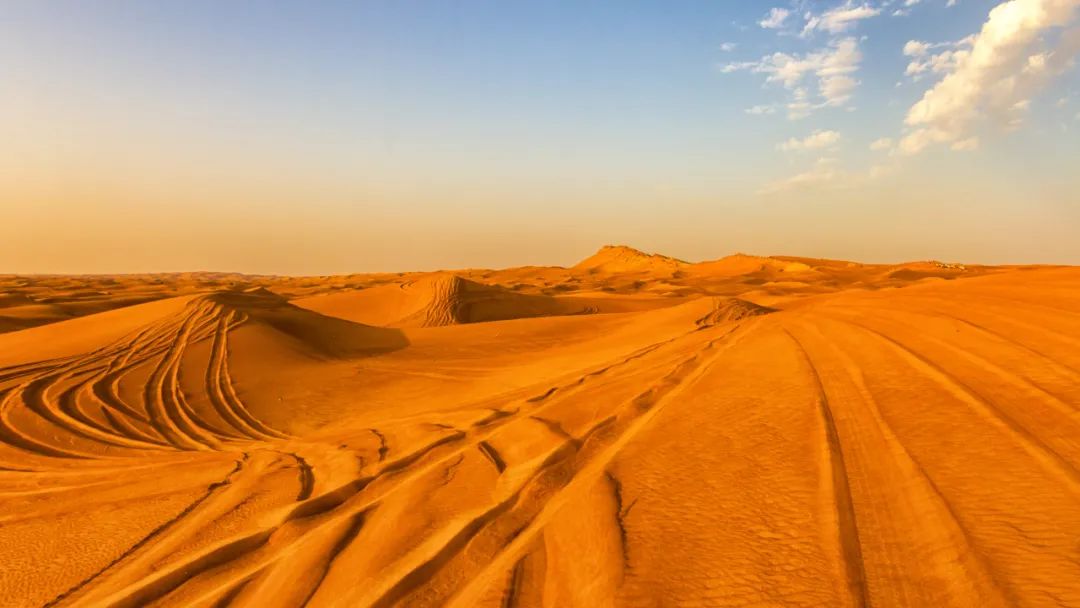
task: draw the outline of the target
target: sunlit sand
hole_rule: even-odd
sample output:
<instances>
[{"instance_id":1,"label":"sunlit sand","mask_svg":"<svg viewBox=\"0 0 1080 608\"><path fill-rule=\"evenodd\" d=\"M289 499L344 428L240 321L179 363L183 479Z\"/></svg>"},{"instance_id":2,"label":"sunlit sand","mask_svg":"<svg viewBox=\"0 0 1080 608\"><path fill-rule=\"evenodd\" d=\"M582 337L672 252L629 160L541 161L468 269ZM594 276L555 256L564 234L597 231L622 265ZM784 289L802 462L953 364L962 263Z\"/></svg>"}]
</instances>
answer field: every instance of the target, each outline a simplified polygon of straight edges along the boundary
<instances>
[{"instance_id":1,"label":"sunlit sand","mask_svg":"<svg viewBox=\"0 0 1080 608\"><path fill-rule=\"evenodd\" d=\"M209 274L94 277L0 277L0 531L0 604L7 606L878 606L1080 605L1080 269L1064 267L989 267L925 262L895 265L739 255L697 264L623 247L607 247L575 266L296 278Z\"/></svg>"}]
</instances>

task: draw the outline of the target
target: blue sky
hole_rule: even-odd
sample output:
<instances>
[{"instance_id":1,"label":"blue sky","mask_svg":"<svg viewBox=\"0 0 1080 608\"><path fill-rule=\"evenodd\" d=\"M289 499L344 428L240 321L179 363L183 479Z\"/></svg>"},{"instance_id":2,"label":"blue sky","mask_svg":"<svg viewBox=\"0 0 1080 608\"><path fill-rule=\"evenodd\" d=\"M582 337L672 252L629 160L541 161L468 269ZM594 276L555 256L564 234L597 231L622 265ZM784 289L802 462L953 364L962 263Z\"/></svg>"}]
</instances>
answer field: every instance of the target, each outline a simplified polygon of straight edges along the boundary
<instances>
[{"instance_id":1,"label":"blue sky","mask_svg":"<svg viewBox=\"0 0 1080 608\"><path fill-rule=\"evenodd\" d=\"M0 272L68 272L208 269L308 273L571 262L606 242L622 242L691 259L715 258L734 251L876 260L941 258L966 261L1079 263L1080 79L1075 64L1079 0L796 2L192 2L70 2L17 0L0 6L0 127L9 142L0 153L0 204L13 210L0 231Z\"/></svg>"}]
</instances>

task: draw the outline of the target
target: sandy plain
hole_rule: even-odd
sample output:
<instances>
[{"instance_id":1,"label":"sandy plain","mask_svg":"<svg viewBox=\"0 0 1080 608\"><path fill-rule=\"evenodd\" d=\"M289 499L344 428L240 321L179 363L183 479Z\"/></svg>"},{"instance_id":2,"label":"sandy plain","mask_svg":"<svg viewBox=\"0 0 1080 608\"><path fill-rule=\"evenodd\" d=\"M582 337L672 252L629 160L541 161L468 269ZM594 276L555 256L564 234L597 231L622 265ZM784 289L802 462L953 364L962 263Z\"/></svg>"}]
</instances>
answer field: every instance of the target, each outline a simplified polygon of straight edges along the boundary
<instances>
[{"instance_id":1,"label":"sandy plain","mask_svg":"<svg viewBox=\"0 0 1080 608\"><path fill-rule=\"evenodd\" d=\"M740 255L694 264L625 247L606 247L572 268L549 267L299 278L203 273L85 277L0 276L0 605L15 606L1080 606L1080 268L990 267L921 262L895 265Z\"/></svg>"}]
</instances>

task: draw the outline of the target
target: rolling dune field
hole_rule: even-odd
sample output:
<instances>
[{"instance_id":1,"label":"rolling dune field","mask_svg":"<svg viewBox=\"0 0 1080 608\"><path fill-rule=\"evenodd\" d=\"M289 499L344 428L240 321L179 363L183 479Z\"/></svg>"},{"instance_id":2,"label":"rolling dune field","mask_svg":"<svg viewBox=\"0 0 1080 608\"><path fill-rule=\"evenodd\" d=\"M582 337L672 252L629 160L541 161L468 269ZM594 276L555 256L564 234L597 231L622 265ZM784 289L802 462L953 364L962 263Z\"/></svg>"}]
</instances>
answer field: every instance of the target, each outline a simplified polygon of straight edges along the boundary
<instances>
[{"instance_id":1,"label":"rolling dune field","mask_svg":"<svg viewBox=\"0 0 1080 608\"><path fill-rule=\"evenodd\" d=\"M0 276L0 417L0 606L452 606L457 607L750 606L1080 606L1080 269L1069 267L990 267L924 262L894 265L740 255L697 264L622 247L606 247L576 266L303 278L197 274L100 277Z\"/></svg>"}]
</instances>

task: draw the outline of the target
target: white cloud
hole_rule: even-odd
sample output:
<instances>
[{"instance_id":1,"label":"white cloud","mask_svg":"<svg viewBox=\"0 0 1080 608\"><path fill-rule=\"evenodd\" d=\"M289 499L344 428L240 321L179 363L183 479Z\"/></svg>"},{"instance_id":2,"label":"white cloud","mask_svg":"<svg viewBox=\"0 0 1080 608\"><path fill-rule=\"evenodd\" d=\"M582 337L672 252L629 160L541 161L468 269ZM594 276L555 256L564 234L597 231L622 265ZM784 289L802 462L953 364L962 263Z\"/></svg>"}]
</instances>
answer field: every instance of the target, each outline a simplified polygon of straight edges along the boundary
<instances>
[{"instance_id":1,"label":"white cloud","mask_svg":"<svg viewBox=\"0 0 1080 608\"><path fill-rule=\"evenodd\" d=\"M792 90L792 100L787 104L788 116L789 120L798 120L809 116L813 111L819 107L809 101L809 95L804 87Z\"/></svg>"},{"instance_id":2,"label":"white cloud","mask_svg":"<svg viewBox=\"0 0 1080 608\"><path fill-rule=\"evenodd\" d=\"M770 195L793 191L832 190L851 188L863 185L870 181L886 177L894 173L898 168L895 163L874 165L864 172L852 172L840 168L835 158L824 157L818 159L812 167L795 175L769 183L757 192L761 195Z\"/></svg>"},{"instance_id":3,"label":"white cloud","mask_svg":"<svg viewBox=\"0 0 1080 608\"><path fill-rule=\"evenodd\" d=\"M823 31L833 34L841 33L849 30L862 20L877 16L881 13L881 9L874 7L869 4L863 4L855 7L850 0L846 4L828 10L820 15L807 14L803 34L808 34L816 30Z\"/></svg>"},{"instance_id":4,"label":"white cloud","mask_svg":"<svg viewBox=\"0 0 1080 608\"><path fill-rule=\"evenodd\" d=\"M794 191L798 192L847 189L864 186L873 181L895 174L902 167L894 160L874 164L864 171L850 171L841 167L837 159L832 157L821 157L809 168L789 177L770 182L757 191L759 195L770 195Z\"/></svg>"},{"instance_id":5,"label":"white cloud","mask_svg":"<svg viewBox=\"0 0 1080 608\"><path fill-rule=\"evenodd\" d=\"M770 29L777 29L782 27L790 14L789 10L782 8L771 8L767 16L757 23L763 28Z\"/></svg>"},{"instance_id":6,"label":"white cloud","mask_svg":"<svg viewBox=\"0 0 1080 608\"><path fill-rule=\"evenodd\" d=\"M858 84L858 81L849 76L843 75L837 75L823 78L820 83L820 91L823 98L825 98L827 105L842 105L849 100Z\"/></svg>"},{"instance_id":7,"label":"white cloud","mask_svg":"<svg viewBox=\"0 0 1080 608\"><path fill-rule=\"evenodd\" d=\"M943 74L955 69L958 62L965 58L969 52L967 48L973 42L974 36L969 36L954 42L931 43L915 40L909 40L903 48L903 55L913 58L905 70L905 75L916 81L926 74ZM930 54L930 50L945 48L941 53Z\"/></svg>"},{"instance_id":8,"label":"white cloud","mask_svg":"<svg viewBox=\"0 0 1080 608\"><path fill-rule=\"evenodd\" d=\"M742 70L753 70L758 64L758 62L731 62L720 67L720 72L726 74Z\"/></svg>"},{"instance_id":9,"label":"white cloud","mask_svg":"<svg viewBox=\"0 0 1080 608\"><path fill-rule=\"evenodd\" d=\"M967 51L959 51L947 50L931 56L924 60L916 60L909 63L905 71L905 76L910 76L917 80L924 74L928 72L934 74L943 74L955 69L959 61L967 56Z\"/></svg>"},{"instance_id":10,"label":"white cloud","mask_svg":"<svg viewBox=\"0 0 1080 608\"><path fill-rule=\"evenodd\" d=\"M911 57L920 57L926 54L932 46L931 44L925 42L914 40L909 40L903 48L903 55Z\"/></svg>"},{"instance_id":11,"label":"white cloud","mask_svg":"<svg viewBox=\"0 0 1080 608\"><path fill-rule=\"evenodd\" d=\"M788 106L789 118L796 119L808 115L814 110L825 107L837 107L846 105L859 83L852 75L858 70L862 57L857 40L852 36L831 41L825 48L802 55L779 52L768 55L756 61L730 63L721 67L721 72L730 73L743 70L766 75L766 82L778 84L791 91L792 98ZM817 85L817 99L812 99L807 86L807 80Z\"/></svg>"},{"instance_id":12,"label":"white cloud","mask_svg":"<svg viewBox=\"0 0 1080 608\"><path fill-rule=\"evenodd\" d=\"M955 51L948 61L947 74L909 109L905 122L913 130L901 140L900 149L907 154L914 154L935 143L951 144L963 151L973 147L971 132L983 118L1005 115L1065 68L1080 49L1080 28L1073 28L1057 38L1057 48L1047 52L1035 52L1034 47L1043 43L1044 35L1053 29L1069 26L1075 18L1080 0L1009 0L994 7L979 33L972 38L970 51ZM1006 117L1006 126L1011 120Z\"/></svg>"},{"instance_id":13,"label":"white cloud","mask_svg":"<svg viewBox=\"0 0 1080 608\"><path fill-rule=\"evenodd\" d=\"M839 132L830 130L817 130L803 139L792 138L778 145L777 149L787 152L793 151L816 150L833 146L839 141L841 137Z\"/></svg>"},{"instance_id":14,"label":"white cloud","mask_svg":"<svg viewBox=\"0 0 1080 608\"><path fill-rule=\"evenodd\" d=\"M950 148L955 151L973 151L978 149L979 145L979 139L976 137L972 137L954 142L951 144Z\"/></svg>"},{"instance_id":15,"label":"white cloud","mask_svg":"<svg viewBox=\"0 0 1080 608\"><path fill-rule=\"evenodd\" d=\"M862 57L854 38L845 38L833 43L831 50L820 55L821 66L816 70L816 74L819 78L819 87L821 95L827 104L834 106L843 105L850 97L857 83L850 75L857 70Z\"/></svg>"},{"instance_id":16,"label":"white cloud","mask_svg":"<svg viewBox=\"0 0 1080 608\"><path fill-rule=\"evenodd\" d=\"M756 105L750 108L747 108L744 112L750 115L770 115L776 112L776 105Z\"/></svg>"},{"instance_id":17,"label":"white cloud","mask_svg":"<svg viewBox=\"0 0 1080 608\"><path fill-rule=\"evenodd\" d=\"M731 52L737 48L737 43L731 42L724 42L719 47L721 51L726 52Z\"/></svg>"},{"instance_id":18,"label":"white cloud","mask_svg":"<svg viewBox=\"0 0 1080 608\"><path fill-rule=\"evenodd\" d=\"M932 144L949 142L951 139L947 133L938 129L928 128L923 128L912 132L900 139L898 149L904 154L909 155L916 154Z\"/></svg>"},{"instance_id":19,"label":"white cloud","mask_svg":"<svg viewBox=\"0 0 1080 608\"><path fill-rule=\"evenodd\" d=\"M774 194L799 189L818 188L824 186L833 186L845 178L846 174L836 168L835 159L827 158L820 158L816 163L813 168L790 177L770 183L760 190L758 194Z\"/></svg>"},{"instance_id":20,"label":"white cloud","mask_svg":"<svg viewBox=\"0 0 1080 608\"><path fill-rule=\"evenodd\" d=\"M876 140L870 144L869 149L872 151L887 151L892 149L894 145L893 139L888 137L884 137Z\"/></svg>"}]
</instances>

